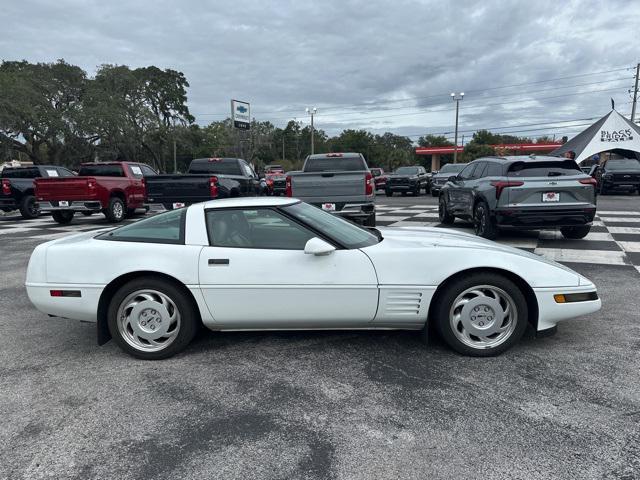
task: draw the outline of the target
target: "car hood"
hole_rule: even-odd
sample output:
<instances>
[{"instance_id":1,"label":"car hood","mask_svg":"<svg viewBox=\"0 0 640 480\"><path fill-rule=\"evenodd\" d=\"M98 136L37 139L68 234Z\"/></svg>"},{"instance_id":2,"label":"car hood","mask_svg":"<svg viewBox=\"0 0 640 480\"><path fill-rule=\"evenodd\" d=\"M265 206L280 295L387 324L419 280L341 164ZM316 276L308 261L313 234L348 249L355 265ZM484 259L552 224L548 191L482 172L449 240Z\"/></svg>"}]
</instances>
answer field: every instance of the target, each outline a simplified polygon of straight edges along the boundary
<instances>
[{"instance_id":1,"label":"car hood","mask_svg":"<svg viewBox=\"0 0 640 480\"><path fill-rule=\"evenodd\" d=\"M576 285L590 282L566 266L527 251L481 238L471 234L438 228L422 227L396 227L392 228L378 228L384 238L379 244L363 249L373 260L378 269L378 262L386 265L388 257L389 271L397 269L397 265L409 261L405 274L410 270L417 269L422 270L422 278L434 285L448 277L440 278L448 269L444 265L450 266L457 271L473 268L501 268L527 278L529 272L536 269L535 278L529 284L536 286Z\"/></svg>"}]
</instances>

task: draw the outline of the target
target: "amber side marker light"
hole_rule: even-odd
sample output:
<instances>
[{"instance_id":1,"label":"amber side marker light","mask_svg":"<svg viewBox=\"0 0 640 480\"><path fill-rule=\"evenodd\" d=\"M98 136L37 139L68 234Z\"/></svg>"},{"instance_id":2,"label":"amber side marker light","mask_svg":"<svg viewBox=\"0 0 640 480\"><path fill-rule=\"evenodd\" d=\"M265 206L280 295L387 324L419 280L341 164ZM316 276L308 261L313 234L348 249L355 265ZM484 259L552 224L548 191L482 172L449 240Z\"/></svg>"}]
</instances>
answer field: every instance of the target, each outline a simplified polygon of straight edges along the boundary
<instances>
[{"instance_id":1,"label":"amber side marker light","mask_svg":"<svg viewBox=\"0 0 640 480\"><path fill-rule=\"evenodd\" d=\"M554 294L554 299L556 303L569 303L589 301L593 301L598 299L597 292L586 292L582 293L560 294Z\"/></svg>"}]
</instances>

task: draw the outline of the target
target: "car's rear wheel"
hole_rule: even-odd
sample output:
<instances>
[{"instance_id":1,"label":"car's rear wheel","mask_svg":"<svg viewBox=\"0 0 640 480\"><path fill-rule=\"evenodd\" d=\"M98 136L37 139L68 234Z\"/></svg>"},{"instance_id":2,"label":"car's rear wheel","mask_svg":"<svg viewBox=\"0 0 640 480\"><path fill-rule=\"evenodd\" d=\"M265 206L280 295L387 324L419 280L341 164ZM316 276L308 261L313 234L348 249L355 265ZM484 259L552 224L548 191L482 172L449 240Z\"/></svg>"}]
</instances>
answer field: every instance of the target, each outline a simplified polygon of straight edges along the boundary
<instances>
[{"instance_id":1,"label":"car's rear wheel","mask_svg":"<svg viewBox=\"0 0 640 480\"><path fill-rule=\"evenodd\" d=\"M86 216L90 216L94 214L94 211L82 211L82 215Z\"/></svg>"},{"instance_id":2,"label":"car's rear wheel","mask_svg":"<svg viewBox=\"0 0 640 480\"><path fill-rule=\"evenodd\" d=\"M591 227L590 225L584 225L586 226L581 226L561 227L560 231L565 238L570 239L581 239L587 236L590 231Z\"/></svg>"},{"instance_id":3,"label":"car's rear wheel","mask_svg":"<svg viewBox=\"0 0 640 480\"><path fill-rule=\"evenodd\" d=\"M105 216L109 222L113 223L117 223L122 221L125 216L126 208L123 200L117 197L110 198L108 207L104 211Z\"/></svg>"},{"instance_id":4,"label":"car's rear wheel","mask_svg":"<svg viewBox=\"0 0 640 480\"><path fill-rule=\"evenodd\" d=\"M198 328L199 318L191 301L183 290L171 282L159 278L146 277L133 280L120 288L110 301L108 312L108 327L113 338L124 351L138 358L151 360L168 358L184 350L194 337Z\"/></svg>"},{"instance_id":5,"label":"car's rear wheel","mask_svg":"<svg viewBox=\"0 0 640 480\"><path fill-rule=\"evenodd\" d=\"M483 200L476 205L474 212L474 230L477 236L492 240L496 238L498 233L497 227L494 220L491 218L488 205Z\"/></svg>"},{"instance_id":6,"label":"car's rear wheel","mask_svg":"<svg viewBox=\"0 0 640 480\"><path fill-rule=\"evenodd\" d=\"M509 279L501 275L493 273L476 273L455 280L442 289L435 300L433 312L437 328L442 337L451 348L464 355L483 357L497 355L507 350L521 338L526 328L528 320L528 311L525 297L518 287Z\"/></svg>"},{"instance_id":7,"label":"car's rear wheel","mask_svg":"<svg viewBox=\"0 0 640 480\"><path fill-rule=\"evenodd\" d=\"M26 195L22 197L19 208L21 215L24 219L32 219L38 217L40 213L37 203L33 195Z\"/></svg>"},{"instance_id":8,"label":"car's rear wheel","mask_svg":"<svg viewBox=\"0 0 640 480\"><path fill-rule=\"evenodd\" d=\"M53 217L54 221L60 224L69 224L72 220L74 215L74 211L54 211L52 214L52 219Z\"/></svg>"},{"instance_id":9,"label":"car's rear wheel","mask_svg":"<svg viewBox=\"0 0 640 480\"><path fill-rule=\"evenodd\" d=\"M455 220L455 216L451 214L448 210L444 196L445 195L441 195L439 201L438 209L439 221L443 224L453 224Z\"/></svg>"}]
</instances>

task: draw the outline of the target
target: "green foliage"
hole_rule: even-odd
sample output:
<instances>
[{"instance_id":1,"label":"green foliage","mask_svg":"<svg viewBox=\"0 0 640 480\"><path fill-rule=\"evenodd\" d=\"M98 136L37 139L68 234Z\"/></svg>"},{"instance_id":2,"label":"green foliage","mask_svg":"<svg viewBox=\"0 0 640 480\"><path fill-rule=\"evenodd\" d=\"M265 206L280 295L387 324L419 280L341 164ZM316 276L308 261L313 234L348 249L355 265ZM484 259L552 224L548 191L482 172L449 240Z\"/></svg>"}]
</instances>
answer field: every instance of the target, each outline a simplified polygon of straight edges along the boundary
<instances>
[{"instance_id":1,"label":"green foliage","mask_svg":"<svg viewBox=\"0 0 640 480\"><path fill-rule=\"evenodd\" d=\"M427 134L427 135L419 137L417 144L422 147L432 147L449 146L453 146L454 144L448 140L445 136L439 135L435 135Z\"/></svg>"}]
</instances>

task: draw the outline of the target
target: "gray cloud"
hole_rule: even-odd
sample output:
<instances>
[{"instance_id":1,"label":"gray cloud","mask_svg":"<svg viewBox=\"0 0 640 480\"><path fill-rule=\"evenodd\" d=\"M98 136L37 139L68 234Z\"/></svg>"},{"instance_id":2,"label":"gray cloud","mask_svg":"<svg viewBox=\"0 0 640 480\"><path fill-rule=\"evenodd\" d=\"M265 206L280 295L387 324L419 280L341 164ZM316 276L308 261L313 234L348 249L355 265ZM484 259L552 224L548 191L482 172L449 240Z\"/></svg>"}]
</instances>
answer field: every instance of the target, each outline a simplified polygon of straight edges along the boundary
<instances>
[{"instance_id":1,"label":"gray cloud","mask_svg":"<svg viewBox=\"0 0 640 480\"><path fill-rule=\"evenodd\" d=\"M561 121L605 114L612 96L624 115L630 110L628 90L632 85L631 70L488 91L497 86L527 83L630 66L640 61L640 6L636 0L529 1L485 0L372 2L364 0L311 2L302 1L182 2L140 0L135 2L63 0L56 2L25 0L3 6L4 25L9 25L0 39L0 58L51 62L61 57L92 72L102 63L126 64L133 67L152 64L184 71L190 83L189 104L201 125L228 115L230 97L251 101L255 117L281 125L291 118L305 119L304 106L319 106L317 124L332 134L344 128L365 128L378 132L389 130L404 134L451 131L453 123L453 106L447 91L467 91L461 110L461 129ZM618 80L595 85L573 86L574 84ZM555 126L548 133L569 131Z\"/></svg>"}]
</instances>

